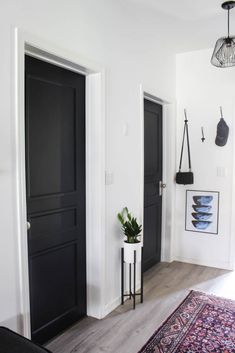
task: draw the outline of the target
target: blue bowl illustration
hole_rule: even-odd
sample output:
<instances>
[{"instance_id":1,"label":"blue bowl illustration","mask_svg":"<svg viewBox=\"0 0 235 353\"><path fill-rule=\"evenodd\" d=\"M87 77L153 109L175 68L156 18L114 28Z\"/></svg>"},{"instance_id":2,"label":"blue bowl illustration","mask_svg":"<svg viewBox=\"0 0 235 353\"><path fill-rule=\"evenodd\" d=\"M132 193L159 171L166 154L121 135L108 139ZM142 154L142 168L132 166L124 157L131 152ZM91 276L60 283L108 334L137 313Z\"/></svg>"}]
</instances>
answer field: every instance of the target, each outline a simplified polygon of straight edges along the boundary
<instances>
[{"instance_id":1,"label":"blue bowl illustration","mask_svg":"<svg viewBox=\"0 0 235 353\"><path fill-rule=\"evenodd\" d=\"M192 205L193 208L195 212L203 212L207 213L211 211L212 207L211 205L206 205L208 206L204 205Z\"/></svg>"},{"instance_id":2,"label":"blue bowl illustration","mask_svg":"<svg viewBox=\"0 0 235 353\"><path fill-rule=\"evenodd\" d=\"M192 220L192 223L195 228L199 230L204 230L208 228L208 226L213 222L209 221L200 221Z\"/></svg>"},{"instance_id":3,"label":"blue bowl illustration","mask_svg":"<svg viewBox=\"0 0 235 353\"><path fill-rule=\"evenodd\" d=\"M198 212L200 213L192 213L193 218L200 221L206 221L211 218L211 216L214 214L210 213L202 213Z\"/></svg>"},{"instance_id":4,"label":"blue bowl illustration","mask_svg":"<svg viewBox=\"0 0 235 353\"><path fill-rule=\"evenodd\" d=\"M206 205L210 204L213 199L213 196L207 196L199 195L197 196L193 196L193 201L194 199L195 204L200 205Z\"/></svg>"}]
</instances>

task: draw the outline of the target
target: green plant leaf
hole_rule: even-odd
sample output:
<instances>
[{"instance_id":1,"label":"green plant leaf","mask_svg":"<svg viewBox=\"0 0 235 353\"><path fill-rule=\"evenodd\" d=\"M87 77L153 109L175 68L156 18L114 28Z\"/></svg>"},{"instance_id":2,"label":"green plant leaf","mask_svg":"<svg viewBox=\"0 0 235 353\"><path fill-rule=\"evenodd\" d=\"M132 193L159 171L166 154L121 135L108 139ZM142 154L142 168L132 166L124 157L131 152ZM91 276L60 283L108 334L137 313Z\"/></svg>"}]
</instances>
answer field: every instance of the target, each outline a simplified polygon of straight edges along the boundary
<instances>
[{"instance_id":1,"label":"green plant leaf","mask_svg":"<svg viewBox=\"0 0 235 353\"><path fill-rule=\"evenodd\" d=\"M133 217L129 212L127 207L126 207L124 208L123 208L122 212L117 214L118 219L122 225L122 230L124 234L127 238L127 242L130 243L138 243L139 241L137 237L139 237L142 229L142 225L139 225L137 221L137 218Z\"/></svg>"},{"instance_id":2,"label":"green plant leaf","mask_svg":"<svg viewBox=\"0 0 235 353\"><path fill-rule=\"evenodd\" d=\"M118 220L119 220L121 224L124 224L124 219L121 213L118 213L117 218L118 216Z\"/></svg>"}]
</instances>

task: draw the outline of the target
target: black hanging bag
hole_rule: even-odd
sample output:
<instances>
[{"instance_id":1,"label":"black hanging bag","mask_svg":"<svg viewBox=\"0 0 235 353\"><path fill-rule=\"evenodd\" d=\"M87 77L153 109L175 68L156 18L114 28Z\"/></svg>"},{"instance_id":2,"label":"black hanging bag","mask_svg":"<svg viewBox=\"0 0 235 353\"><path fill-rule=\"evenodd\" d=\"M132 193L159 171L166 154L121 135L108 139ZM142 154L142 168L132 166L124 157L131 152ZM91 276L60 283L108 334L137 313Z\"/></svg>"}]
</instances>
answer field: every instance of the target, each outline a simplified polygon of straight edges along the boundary
<instances>
[{"instance_id":1,"label":"black hanging bag","mask_svg":"<svg viewBox=\"0 0 235 353\"><path fill-rule=\"evenodd\" d=\"M187 117L186 110L184 110L185 117L184 126L183 138L182 142L181 153L180 159L179 170L176 174L176 183L185 185L194 183L194 176L192 171L191 170L191 162L190 149L189 140L188 125L188 121ZM183 155L184 144L185 138L185 133L186 135L187 141L188 161L189 167L189 171L187 172L181 172L182 161Z\"/></svg>"}]
</instances>

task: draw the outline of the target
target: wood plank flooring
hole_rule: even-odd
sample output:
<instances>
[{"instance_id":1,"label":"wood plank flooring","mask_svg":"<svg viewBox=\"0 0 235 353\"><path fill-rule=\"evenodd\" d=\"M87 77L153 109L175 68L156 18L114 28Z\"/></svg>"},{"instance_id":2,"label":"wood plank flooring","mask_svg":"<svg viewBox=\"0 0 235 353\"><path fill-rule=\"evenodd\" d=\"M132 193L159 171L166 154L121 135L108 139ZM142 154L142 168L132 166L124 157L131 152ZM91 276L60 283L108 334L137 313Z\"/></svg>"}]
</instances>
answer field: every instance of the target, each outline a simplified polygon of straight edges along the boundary
<instances>
[{"instance_id":1,"label":"wood plank flooring","mask_svg":"<svg viewBox=\"0 0 235 353\"><path fill-rule=\"evenodd\" d=\"M132 310L131 301L127 301L124 306L120 306L103 320L98 320L90 318L86 318L78 323L49 343L46 347L54 353L137 353L147 340L180 303L189 292L192 289L230 298L235 300L235 272L222 270L189 264L174 262L170 264L166 263L160 263L145 273L144 280L144 303L136 305L136 310Z\"/></svg>"}]
</instances>

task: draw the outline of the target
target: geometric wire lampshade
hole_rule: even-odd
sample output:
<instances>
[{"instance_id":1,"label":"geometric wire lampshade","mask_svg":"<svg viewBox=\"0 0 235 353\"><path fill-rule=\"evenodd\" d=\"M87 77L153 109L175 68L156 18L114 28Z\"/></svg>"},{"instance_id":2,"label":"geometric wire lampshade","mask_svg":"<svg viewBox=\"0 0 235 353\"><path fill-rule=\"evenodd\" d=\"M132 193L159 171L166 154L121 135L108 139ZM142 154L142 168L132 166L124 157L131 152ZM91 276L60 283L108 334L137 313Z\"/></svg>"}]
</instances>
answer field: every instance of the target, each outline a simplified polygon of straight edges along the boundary
<instances>
[{"instance_id":1,"label":"geometric wire lampshade","mask_svg":"<svg viewBox=\"0 0 235 353\"><path fill-rule=\"evenodd\" d=\"M231 36L233 37L227 37L219 38L216 43L215 46L213 54L211 59L211 63L215 66L223 68L228 67L235 66L235 36Z\"/></svg>"},{"instance_id":2,"label":"geometric wire lampshade","mask_svg":"<svg viewBox=\"0 0 235 353\"><path fill-rule=\"evenodd\" d=\"M211 60L211 64L217 67L224 68L228 67L235 66L235 36L230 36L229 29L230 31L230 10L235 7L235 1L227 1L222 4L222 8L228 11L228 33L227 37L223 37L218 39L215 45Z\"/></svg>"}]
</instances>

